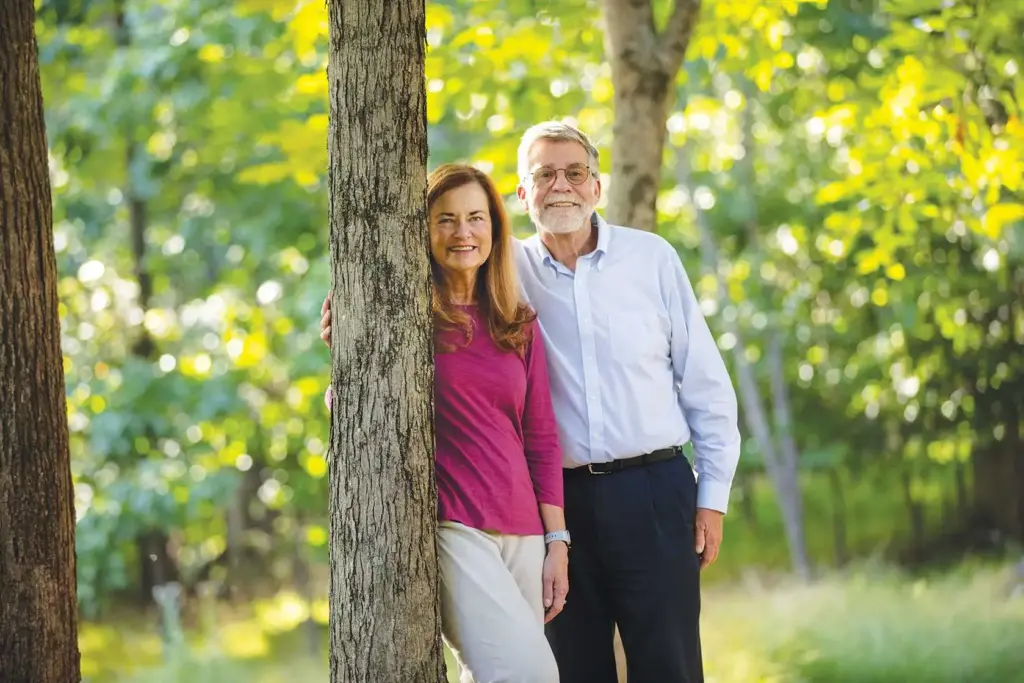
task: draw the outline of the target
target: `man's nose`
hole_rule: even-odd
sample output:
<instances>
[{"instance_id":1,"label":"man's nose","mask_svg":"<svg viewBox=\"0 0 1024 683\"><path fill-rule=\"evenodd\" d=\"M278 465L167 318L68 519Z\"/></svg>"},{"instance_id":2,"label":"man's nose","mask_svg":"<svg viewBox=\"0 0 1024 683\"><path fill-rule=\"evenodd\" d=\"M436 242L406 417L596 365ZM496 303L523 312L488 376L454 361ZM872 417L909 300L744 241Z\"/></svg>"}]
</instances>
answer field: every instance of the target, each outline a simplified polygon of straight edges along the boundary
<instances>
[{"instance_id":1,"label":"man's nose","mask_svg":"<svg viewBox=\"0 0 1024 683\"><path fill-rule=\"evenodd\" d=\"M572 190L572 185L568 181L566 171L560 170L555 172L555 177L551 188L557 192L568 192Z\"/></svg>"}]
</instances>

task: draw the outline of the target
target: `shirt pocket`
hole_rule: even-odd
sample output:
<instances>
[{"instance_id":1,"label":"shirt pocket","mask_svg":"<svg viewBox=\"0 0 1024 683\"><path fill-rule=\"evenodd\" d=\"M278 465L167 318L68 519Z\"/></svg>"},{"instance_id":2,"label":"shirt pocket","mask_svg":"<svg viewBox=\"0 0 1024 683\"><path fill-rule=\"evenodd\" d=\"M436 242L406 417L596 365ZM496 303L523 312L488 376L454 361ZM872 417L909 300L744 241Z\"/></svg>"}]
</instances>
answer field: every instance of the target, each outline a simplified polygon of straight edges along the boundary
<instances>
[{"instance_id":1,"label":"shirt pocket","mask_svg":"<svg viewBox=\"0 0 1024 683\"><path fill-rule=\"evenodd\" d=\"M667 326L656 313L638 312L621 312L609 316L607 321L613 361L628 364L648 364L652 362L667 360L669 355L669 340Z\"/></svg>"}]
</instances>

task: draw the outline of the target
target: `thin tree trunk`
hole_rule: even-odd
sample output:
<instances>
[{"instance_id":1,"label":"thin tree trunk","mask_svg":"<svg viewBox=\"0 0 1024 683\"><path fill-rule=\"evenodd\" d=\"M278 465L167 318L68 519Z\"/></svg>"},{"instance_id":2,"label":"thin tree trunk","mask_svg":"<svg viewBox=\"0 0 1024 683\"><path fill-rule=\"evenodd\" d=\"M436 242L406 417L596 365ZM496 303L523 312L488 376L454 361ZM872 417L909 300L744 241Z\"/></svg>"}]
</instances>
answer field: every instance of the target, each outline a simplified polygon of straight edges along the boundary
<instances>
[{"instance_id":1,"label":"thin tree trunk","mask_svg":"<svg viewBox=\"0 0 1024 683\"><path fill-rule=\"evenodd\" d=\"M799 454L792 432L791 413L783 364L781 335L775 326L770 329L766 358L768 365L772 394L773 416L777 441L780 449L781 481L785 483L779 493L788 497L785 506L789 513L791 528L789 535L794 546L794 554L798 559L794 566L802 579L810 579L810 565L806 543L802 492L799 480Z\"/></svg>"},{"instance_id":2,"label":"thin tree trunk","mask_svg":"<svg viewBox=\"0 0 1024 683\"><path fill-rule=\"evenodd\" d=\"M925 530L922 505L914 497L912 489L912 478L905 460L900 465L900 484L910 524L912 552L915 559L924 547Z\"/></svg>"},{"instance_id":3,"label":"thin tree trunk","mask_svg":"<svg viewBox=\"0 0 1024 683\"><path fill-rule=\"evenodd\" d=\"M849 554L847 540L846 505L841 471L836 466L828 469L828 474L832 496L833 522L834 560L837 567L842 567L848 562Z\"/></svg>"},{"instance_id":4,"label":"thin tree trunk","mask_svg":"<svg viewBox=\"0 0 1024 683\"><path fill-rule=\"evenodd\" d=\"M767 330L766 359L768 365L775 436L780 452L780 484L779 495L785 495L788 499L784 504L792 527L788 534L794 547L793 554L797 559L794 565L799 575L805 579L810 578L810 564L806 547L802 490L799 483L799 451L793 436L792 419L782 351L782 334L777 316ZM752 105L755 93L748 80L743 85L746 103L742 118L742 134L745 153L737 165L740 185L745 188L747 196L747 219L748 249L758 250L761 244L760 235L759 207L754 191L757 181L754 163L756 148L754 134L754 111Z\"/></svg>"},{"instance_id":5,"label":"thin tree trunk","mask_svg":"<svg viewBox=\"0 0 1024 683\"><path fill-rule=\"evenodd\" d=\"M970 505L968 491L968 486L966 476L966 467L963 460L957 459L954 464L954 472L956 499L956 518L962 522L969 516Z\"/></svg>"},{"instance_id":6,"label":"thin tree trunk","mask_svg":"<svg viewBox=\"0 0 1024 683\"><path fill-rule=\"evenodd\" d=\"M668 109L675 89L675 81L700 11L700 0L675 0L672 14L665 27L659 34L654 24L651 0L603 0L605 23L605 45L612 72L614 117L611 155L612 161L607 217L610 223L651 231L657 226L656 200L661 178Z\"/></svg>"},{"instance_id":7,"label":"thin tree trunk","mask_svg":"<svg viewBox=\"0 0 1024 683\"><path fill-rule=\"evenodd\" d=\"M332 683L394 682L439 683L445 678L441 643L436 546L436 491L433 456L433 350L426 226L426 115L424 82L425 0L366 0L356 3L332 0L328 3L330 120L329 137L330 242L333 267L332 303L338 314L332 320L333 396L329 480L330 553L330 675Z\"/></svg>"},{"instance_id":8,"label":"thin tree trunk","mask_svg":"<svg viewBox=\"0 0 1024 683\"><path fill-rule=\"evenodd\" d=\"M735 371L744 418L750 431L761 449L767 473L775 489L782 517L793 569L802 579L810 578L810 565L804 540L802 510L799 486L795 470L786 467L777 450L768 419L764 401L752 368L745 355L742 335L736 322L723 319L723 325L735 338L734 354ZM718 289L718 299L722 304L729 299L724 283L718 276L719 257L706 217L700 209L696 209L696 222L701 238L701 253L705 270L715 276ZM688 160L684 149L679 149L676 158L677 182L686 187L691 186Z\"/></svg>"},{"instance_id":9,"label":"thin tree trunk","mask_svg":"<svg viewBox=\"0 0 1024 683\"><path fill-rule=\"evenodd\" d=\"M7 0L0 4L0 275L0 681L15 683L70 683L80 681L76 593L75 522L57 292L57 278L44 113L34 24L35 10L33 0Z\"/></svg>"},{"instance_id":10,"label":"thin tree trunk","mask_svg":"<svg viewBox=\"0 0 1024 683\"><path fill-rule=\"evenodd\" d=\"M129 214L130 243L134 262L134 271L139 287L139 303L144 319L152 296L152 279L146 263L146 230L148 222L147 202L137 194L135 181L140 165L145 163L135 139L135 132L129 126L125 131L126 142L125 163L126 178L124 192ZM167 583L179 581L179 574L177 565L170 552L170 538L165 528L151 527L141 531L135 540L139 559L140 599L144 605L154 601L154 589ZM121 51L127 49L131 43L131 31L126 14L126 0L118 0L115 7L114 32L115 43ZM138 336L131 347L131 354L145 360L152 360L156 352L156 345L143 323L138 324ZM153 442L152 434L147 434L147 440Z\"/></svg>"}]
</instances>

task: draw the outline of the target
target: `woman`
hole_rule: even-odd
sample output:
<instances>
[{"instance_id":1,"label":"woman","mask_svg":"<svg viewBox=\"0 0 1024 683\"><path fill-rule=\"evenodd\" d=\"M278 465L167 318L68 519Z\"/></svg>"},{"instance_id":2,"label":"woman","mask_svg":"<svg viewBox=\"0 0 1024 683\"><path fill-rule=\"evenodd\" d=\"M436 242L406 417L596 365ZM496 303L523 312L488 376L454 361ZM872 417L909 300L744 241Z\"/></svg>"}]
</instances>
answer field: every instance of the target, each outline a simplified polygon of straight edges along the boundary
<instances>
[{"instance_id":1,"label":"woman","mask_svg":"<svg viewBox=\"0 0 1024 683\"><path fill-rule=\"evenodd\" d=\"M533 312L519 300L513 261L510 224L495 186L485 174L467 165L444 165L428 177L428 210L435 335L435 429L439 519L438 545L441 586L442 633L462 666L462 682L554 683L558 680L557 668L542 626L560 611L568 588L566 540L553 540L564 533L561 455L549 392L545 353ZM325 340L329 343L329 308L325 301Z\"/></svg>"}]
</instances>

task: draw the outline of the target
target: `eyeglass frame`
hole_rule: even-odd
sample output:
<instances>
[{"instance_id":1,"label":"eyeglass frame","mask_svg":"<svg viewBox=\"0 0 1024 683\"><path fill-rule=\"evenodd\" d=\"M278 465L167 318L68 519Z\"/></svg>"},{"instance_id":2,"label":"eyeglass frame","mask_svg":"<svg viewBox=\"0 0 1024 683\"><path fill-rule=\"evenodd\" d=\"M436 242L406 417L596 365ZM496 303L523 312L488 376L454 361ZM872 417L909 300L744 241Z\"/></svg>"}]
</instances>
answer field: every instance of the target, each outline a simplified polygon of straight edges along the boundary
<instances>
[{"instance_id":1,"label":"eyeglass frame","mask_svg":"<svg viewBox=\"0 0 1024 683\"><path fill-rule=\"evenodd\" d=\"M527 177L534 186L542 188L550 187L556 182L559 171L563 172L568 183L574 186L579 186L583 184L593 176L593 170L589 164L575 163L563 168L554 169L547 166L542 166L529 173ZM545 185L540 185L535 178L535 173L545 169L552 171L553 175L549 183ZM577 183L569 179L567 171L576 168L583 168L586 172L586 176Z\"/></svg>"}]
</instances>

